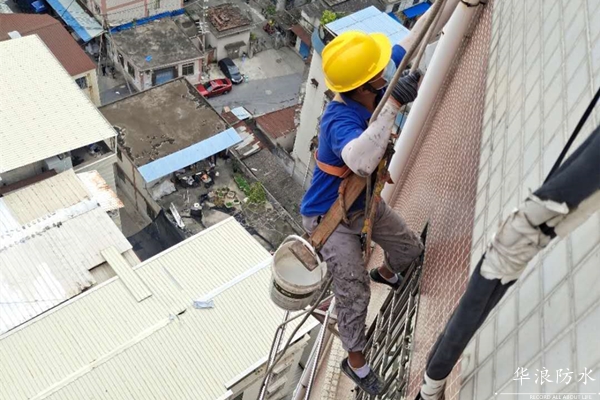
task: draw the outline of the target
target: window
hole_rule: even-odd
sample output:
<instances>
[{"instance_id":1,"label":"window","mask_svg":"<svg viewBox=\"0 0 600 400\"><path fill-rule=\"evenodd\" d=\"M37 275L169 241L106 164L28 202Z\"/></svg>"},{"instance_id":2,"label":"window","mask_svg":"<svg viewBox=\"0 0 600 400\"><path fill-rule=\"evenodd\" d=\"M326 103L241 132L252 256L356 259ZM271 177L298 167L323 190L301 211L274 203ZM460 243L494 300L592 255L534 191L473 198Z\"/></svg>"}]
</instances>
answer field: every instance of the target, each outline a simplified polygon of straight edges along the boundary
<instances>
[{"instance_id":1,"label":"window","mask_svg":"<svg viewBox=\"0 0 600 400\"><path fill-rule=\"evenodd\" d=\"M243 400L243 393L241 393L237 395L233 400Z\"/></svg>"},{"instance_id":2,"label":"window","mask_svg":"<svg viewBox=\"0 0 600 400\"><path fill-rule=\"evenodd\" d=\"M157 10L160 8L160 0L155 0L154 5L154 9Z\"/></svg>"},{"instance_id":3,"label":"window","mask_svg":"<svg viewBox=\"0 0 600 400\"><path fill-rule=\"evenodd\" d=\"M126 180L126 178L123 170L117 165L116 166L117 177L122 181L125 182Z\"/></svg>"},{"instance_id":4,"label":"window","mask_svg":"<svg viewBox=\"0 0 600 400\"><path fill-rule=\"evenodd\" d=\"M77 78L75 81L81 89L85 89L88 87L87 78L84 76L85 77Z\"/></svg>"},{"instance_id":5,"label":"window","mask_svg":"<svg viewBox=\"0 0 600 400\"><path fill-rule=\"evenodd\" d=\"M118 60L118 61L123 68L124 66L124 59L123 57L119 52L117 56Z\"/></svg>"},{"instance_id":6,"label":"window","mask_svg":"<svg viewBox=\"0 0 600 400\"><path fill-rule=\"evenodd\" d=\"M182 67L182 74L185 76L193 75L194 73L194 63L190 63L188 64L184 64Z\"/></svg>"},{"instance_id":7,"label":"window","mask_svg":"<svg viewBox=\"0 0 600 400\"><path fill-rule=\"evenodd\" d=\"M135 70L132 65L128 62L127 63L127 69L128 73L131 77L135 78Z\"/></svg>"}]
</instances>

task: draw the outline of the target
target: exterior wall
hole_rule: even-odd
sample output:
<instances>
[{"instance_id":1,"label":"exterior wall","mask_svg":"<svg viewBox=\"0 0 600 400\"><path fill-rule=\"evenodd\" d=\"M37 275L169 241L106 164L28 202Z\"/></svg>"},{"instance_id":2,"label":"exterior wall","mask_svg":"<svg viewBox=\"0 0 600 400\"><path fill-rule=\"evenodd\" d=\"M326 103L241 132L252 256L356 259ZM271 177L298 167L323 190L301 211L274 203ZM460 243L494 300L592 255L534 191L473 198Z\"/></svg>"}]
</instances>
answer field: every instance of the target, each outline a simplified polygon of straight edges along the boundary
<instances>
[{"instance_id":1,"label":"exterior wall","mask_svg":"<svg viewBox=\"0 0 600 400\"><path fill-rule=\"evenodd\" d=\"M34 163L9 171L5 172L0 175L1 180L0 181L0 185L9 185L34 176L40 174L44 172L43 167L43 162L42 161Z\"/></svg>"},{"instance_id":2,"label":"exterior wall","mask_svg":"<svg viewBox=\"0 0 600 400\"><path fill-rule=\"evenodd\" d=\"M162 208L152 199L151 195L146 188L146 182L139 172L137 168L127 156L127 155L119 151L117 154L118 161L116 165L117 171L117 185L130 199L140 213L151 221L155 218Z\"/></svg>"},{"instance_id":3,"label":"exterior wall","mask_svg":"<svg viewBox=\"0 0 600 400\"><path fill-rule=\"evenodd\" d=\"M153 87L153 77L152 70L140 70L136 65L132 63L129 57L123 52L114 46L111 46L111 52L110 52L112 60L123 73L126 78L139 92ZM186 75L186 78L193 84L197 84L201 82L203 62L201 57L197 59L189 60L183 60L177 63L162 66L154 69L157 70L175 66L177 69L177 77L182 76L183 74L183 64L194 63L194 75ZM132 65L134 70L134 76L130 75L127 66L129 62ZM121 66L119 61L118 54L122 55L124 62L124 66Z\"/></svg>"},{"instance_id":4,"label":"exterior wall","mask_svg":"<svg viewBox=\"0 0 600 400\"><path fill-rule=\"evenodd\" d=\"M86 94L92 101L97 107L101 106L99 89L97 73L95 69L88 71L78 75L73 76L73 79L76 80L80 78L85 77L87 82L87 89L82 89Z\"/></svg>"},{"instance_id":5,"label":"exterior wall","mask_svg":"<svg viewBox=\"0 0 600 400\"><path fill-rule=\"evenodd\" d=\"M315 28L317 28L320 24L320 18L312 18L307 15L303 10L301 13L301 18L299 21L302 26L308 31L306 32L313 32Z\"/></svg>"},{"instance_id":6,"label":"exterior wall","mask_svg":"<svg viewBox=\"0 0 600 400\"><path fill-rule=\"evenodd\" d=\"M106 21L110 26L116 26L131 22L135 19L139 19L183 8L183 0L87 0L86 5L88 9L98 21L102 22Z\"/></svg>"},{"instance_id":7,"label":"exterior wall","mask_svg":"<svg viewBox=\"0 0 600 400\"><path fill-rule=\"evenodd\" d=\"M115 153L109 153L99 160L79 165L73 170L77 173L96 170L114 192L117 193L116 176L115 166L117 162L117 157ZM121 223L119 211L108 213L117 226L121 229Z\"/></svg>"},{"instance_id":8,"label":"exterior wall","mask_svg":"<svg viewBox=\"0 0 600 400\"><path fill-rule=\"evenodd\" d=\"M276 399L289 398L295 389L296 385L294 378L295 373L298 368L300 361L310 339L310 335L305 335L305 337L299 340L287 350L285 358L280 361L278 365L284 365L289 364L290 368L284 373L278 376L276 380L271 380L271 384L276 383L281 379L287 380L282 389L276 393L273 393L272 397L265 396L266 399ZM243 393L242 400L256 400L259 396L262 382L266 369L266 364L262 364L246 377L231 387L233 394L230 399L236 398L239 394Z\"/></svg>"},{"instance_id":9,"label":"exterior wall","mask_svg":"<svg viewBox=\"0 0 600 400\"><path fill-rule=\"evenodd\" d=\"M317 135L318 131L319 118L323 111L326 97L325 94L326 88L324 74L321 67L321 56L313 50L312 55L312 59L305 88L305 94L300 116L300 123L297 130L293 150L293 156L295 163L294 173L293 178L306 188L311 181L314 164L310 150L311 140ZM316 87L310 82L313 78L318 84Z\"/></svg>"},{"instance_id":10,"label":"exterior wall","mask_svg":"<svg viewBox=\"0 0 600 400\"><path fill-rule=\"evenodd\" d=\"M487 91L482 131L476 206L471 255L471 269L482 253L497 225L515 206L542 183L600 84L600 29L600 3L594 0L566 1L521 1L495 1L493 13L491 51L486 85ZM596 214L568 237L555 242L532 262L514 287L506 296L465 352L461 366L461 399L486 399L494 393L600 393L600 350L597 343L600 323L600 212ZM577 147L600 122L600 109L596 106L595 113L588 121L573 147ZM570 385L556 382L556 370L573 371L573 379ZM535 384L536 369L546 368L553 383ZM521 385L514 378L515 370L522 367L528 369L530 378ZM576 382L585 369L593 370L592 382ZM501 399L517 399L502 394Z\"/></svg>"},{"instance_id":11,"label":"exterior wall","mask_svg":"<svg viewBox=\"0 0 600 400\"><path fill-rule=\"evenodd\" d=\"M250 38L250 30L242 32L229 36L218 38L211 32L207 35L207 41L210 46L216 49L216 53L215 55L217 61L222 59L228 57L228 54L225 46L233 43L243 41L247 45L240 48L240 53L244 52L248 53L248 46Z\"/></svg>"}]
</instances>

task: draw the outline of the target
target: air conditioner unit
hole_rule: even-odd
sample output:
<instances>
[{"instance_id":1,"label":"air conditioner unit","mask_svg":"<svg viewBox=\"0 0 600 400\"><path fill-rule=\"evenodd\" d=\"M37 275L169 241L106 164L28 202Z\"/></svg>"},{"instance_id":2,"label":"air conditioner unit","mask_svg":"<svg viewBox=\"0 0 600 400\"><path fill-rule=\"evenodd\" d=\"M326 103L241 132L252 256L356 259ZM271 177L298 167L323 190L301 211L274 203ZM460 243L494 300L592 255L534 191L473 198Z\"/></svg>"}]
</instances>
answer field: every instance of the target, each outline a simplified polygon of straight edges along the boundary
<instances>
[{"instance_id":1,"label":"air conditioner unit","mask_svg":"<svg viewBox=\"0 0 600 400\"><path fill-rule=\"evenodd\" d=\"M43 164L45 170L55 170L58 174L72 168L73 167L71 157L69 153L66 153L54 156L44 160Z\"/></svg>"}]
</instances>

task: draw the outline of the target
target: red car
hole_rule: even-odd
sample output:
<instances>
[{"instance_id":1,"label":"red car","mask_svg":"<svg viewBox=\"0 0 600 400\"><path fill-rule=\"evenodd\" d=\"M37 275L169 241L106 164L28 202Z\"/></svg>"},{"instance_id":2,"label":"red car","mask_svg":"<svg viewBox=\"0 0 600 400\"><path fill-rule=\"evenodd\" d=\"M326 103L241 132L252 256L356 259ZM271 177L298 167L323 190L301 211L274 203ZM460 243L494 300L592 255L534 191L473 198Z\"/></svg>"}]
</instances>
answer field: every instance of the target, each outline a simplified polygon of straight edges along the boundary
<instances>
[{"instance_id":1,"label":"red car","mask_svg":"<svg viewBox=\"0 0 600 400\"><path fill-rule=\"evenodd\" d=\"M232 83L229 79L226 78L222 79L218 79L212 80L204 84L200 84L196 86L197 90L205 97L208 98L222 94L227 94L232 88Z\"/></svg>"}]
</instances>

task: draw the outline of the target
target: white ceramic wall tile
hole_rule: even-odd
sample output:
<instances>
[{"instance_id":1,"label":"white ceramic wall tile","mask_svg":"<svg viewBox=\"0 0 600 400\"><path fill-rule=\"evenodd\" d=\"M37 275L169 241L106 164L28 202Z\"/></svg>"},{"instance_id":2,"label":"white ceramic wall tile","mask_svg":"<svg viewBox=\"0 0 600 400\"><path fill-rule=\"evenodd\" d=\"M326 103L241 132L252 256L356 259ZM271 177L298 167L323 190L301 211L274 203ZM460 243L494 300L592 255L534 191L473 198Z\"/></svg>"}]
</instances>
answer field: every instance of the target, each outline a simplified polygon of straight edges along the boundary
<instances>
[{"instance_id":1,"label":"white ceramic wall tile","mask_svg":"<svg viewBox=\"0 0 600 400\"><path fill-rule=\"evenodd\" d=\"M573 349L571 341L571 331L569 333L560 338L553 346L546 350L545 355L545 361L544 365L549 372L549 381L546 382L547 386L547 392L550 393L560 392L566 388L570 382L562 373L575 372L575 367L573 359Z\"/></svg>"},{"instance_id":2,"label":"white ceramic wall tile","mask_svg":"<svg viewBox=\"0 0 600 400\"><path fill-rule=\"evenodd\" d=\"M496 380L496 388L500 388L506 381L508 381L516 370L515 350L516 346L516 338L513 334L504 344L498 347L496 355L496 367L495 372Z\"/></svg>"},{"instance_id":3,"label":"white ceramic wall tile","mask_svg":"<svg viewBox=\"0 0 600 400\"><path fill-rule=\"evenodd\" d=\"M495 344L494 340L495 326L495 318L490 318L487 324L481 330L479 336L478 343L478 353L477 360L478 364L482 364L485 359L493 352Z\"/></svg>"},{"instance_id":4,"label":"white ceramic wall tile","mask_svg":"<svg viewBox=\"0 0 600 400\"><path fill-rule=\"evenodd\" d=\"M537 311L518 329L518 354L517 361L519 366L523 366L531 360L534 356L538 354L541 348L541 315L539 311Z\"/></svg>"},{"instance_id":5,"label":"white ceramic wall tile","mask_svg":"<svg viewBox=\"0 0 600 400\"><path fill-rule=\"evenodd\" d=\"M573 280L574 286L575 308L576 316L578 317L591 306L593 302L597 301L600 297L600 246L598 246L583 263L579 269L575 272Z\"/></svg>"},{"instance_id":6,"label":"white ceramic wall tile","mask_svg":"<svg viewBox=\"0 0 600 400\"><path fill-rule=\"evenodd\" d=\"M560 333L567 328L571 320L570 311L571 308L568 282L563 282L553 294L547 300L544 305L544 309L543 324L545 344L550 343Z\"/></svg>"},{"instance_id":7,"label":"white ceramic wall tile","mask_svg":"<svg viewBox=\"0 0 600 400\"><path fill-rule=\"evenodd\" d=\"M551 291L557 287L560 283L564 281L569 270L568 264L567 253L566 240L561 240L546 254L542 263L543 288L544 296L548 296Z\"/></svg>"},{"instance_id":8,"label":"white ceramic wall tile","mask_svg":"<svg viewBox=\"0 0 600 400\"><path fill-rule=\"evenodd\" d=\"M493 385L493 359L490 359L484 363L478 371L475 376L476 383L474 399L488 399L493 393L492 389Z\"/></svg>"},{"instance_id":9,"label":"white ceramic wall tile","mask_svg":"<svg viewBox=\"0 0 600 400\"><path fill-rule=\"evenodd\" d=\"M600 362L599 340L600 326L600 306L598 306L589 314L580 321L576 326L576 338L577 370L582 371L586 368L590 369Z\"/></svg>"},{"instance_id":10,"label":"white ceramic wall tile","mask_svg":"<svg viewBox=\"0 0 600 400\"><path fill-rule=\"evenodd\" d=\"M600 241L600 213L597 213L587 220L587 221L571 234L572 254L572 259L573 265L577 265L593 247L597 245Z\"/></svg>"},{"instance_id":11,"label":"white ceramic wall tile","mask_svg":"<svg viewBox=\"0 0 600 400\"><path fill-rule=\"evenodd\" d=\"M540 274L541 268L539 267L533 269L530 275L528 276L522 281L520 289L518 292L518 305L519 313L518 311L519 321L523 320L541 303Z\"/></svg>"},{"instance_id":12,"label":"white ceramic wall tile","mask_svg":"<svg viewBox=\"0 0 600 400\"><path fill-rule=\"evenodd\" d=\"M517 297L514 293L507 297L499 307L498 313L497 334L497 340L496 338L497 345L501 344L508 335L515 329L517 317L516 313L517 309Z\"/></svg>"}]
</instances>

